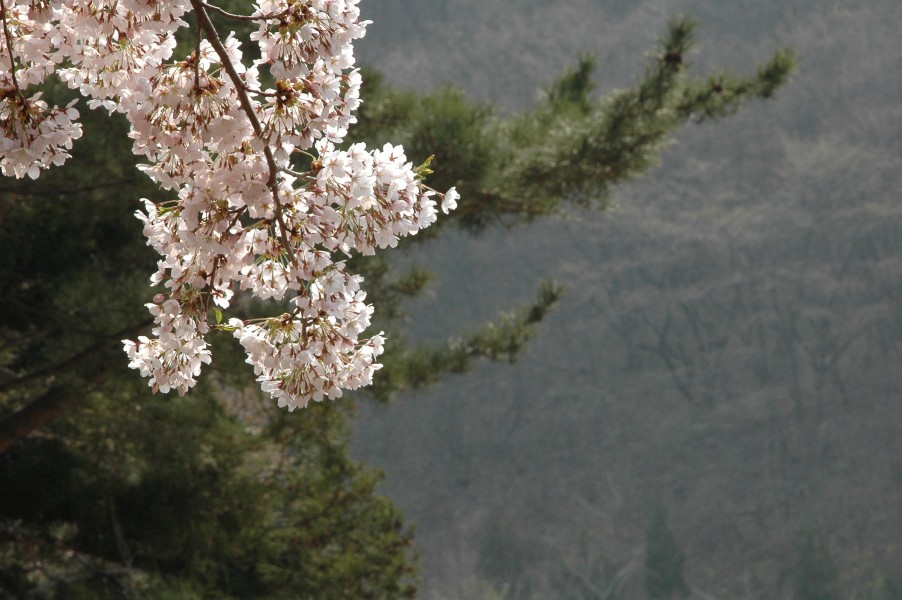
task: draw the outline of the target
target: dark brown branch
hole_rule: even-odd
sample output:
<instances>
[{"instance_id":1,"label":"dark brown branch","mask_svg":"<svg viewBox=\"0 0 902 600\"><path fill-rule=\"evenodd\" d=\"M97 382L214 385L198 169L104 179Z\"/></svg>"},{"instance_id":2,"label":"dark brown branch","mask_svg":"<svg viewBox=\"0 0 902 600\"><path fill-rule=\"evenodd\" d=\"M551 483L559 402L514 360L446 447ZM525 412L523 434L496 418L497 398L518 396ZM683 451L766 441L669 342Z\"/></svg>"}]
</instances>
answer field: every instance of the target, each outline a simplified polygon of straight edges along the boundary
<instances>
[{"instance_id":1,"label":"dark brown branch","mask_svg":"<svg viewBox=\"0 0 902 600\"><path fill-rule=\"evenodd\" d=\"M102 370L97 369L75 387L58 384L53 385L40 396L32 400L22 408L0 420L0 455L36 430L50 422L64 412L76 406L86 397L87 386L95 385L103 378ZM123 337L152 323L151 318L108 335L80 352L61 361L7 382L0 386L0 391L6 391L33 381L67 370L76 364L106 349Z\"/></svg>"},{"instance_id":2,"label":"dark brown branch","mask_svg":"<svg viewBox=\"0 0 902 600\"><path fill-rule=\"evenodd\" d=\"M118 342L121 338L135 333L154 322L149 318L105 336L83 350L58 362L0 384L0 393L4 392L33 381L61 372L107 348L110 344Z\"/></svg>"},{"instance_id":3,"label":"dark brown branch","mask_svg":"<svg viewBox=\"0 0 902 600\"><path fill-rule=\"evenodd\" d=\"M118 179L120 180L102 182L90 185L69 188L65 187L54 187L52 191L53 195L68 195L89 192L101 189L122 187L124 185L132 184L134 181L130 179ZM47 195L49 192L43 189L28 189L24 188L20 189L14 186L10 187L0 186L0 192L8 194L14 194L20 196L40 196Z\"/></svg>"},{"instance_id":4,"label":"dark brown branch","mask_svg":"<svg viewBox=\"0 0 902 600\"><path fill-rule=\"evenodd\" d=\"M53 387L36 399L20 410L0 420L0 454L2 454L16 443L22 440L35 430L45 425L67 410L75 406L84 399L85 395L83 390L74 391L63 387Z\"/></svg>"},{"instance_id":5,"label":"dark brown branch","mask_svg":"<svg viewBox=\"0 0 902 600\"><path fill-rule=\"evenodd\" d=\"M0 226L2 226L4 222L7 215L11 212L15 205L15 199L8 197L0 199Z\"/></svg>"}]
</instances>

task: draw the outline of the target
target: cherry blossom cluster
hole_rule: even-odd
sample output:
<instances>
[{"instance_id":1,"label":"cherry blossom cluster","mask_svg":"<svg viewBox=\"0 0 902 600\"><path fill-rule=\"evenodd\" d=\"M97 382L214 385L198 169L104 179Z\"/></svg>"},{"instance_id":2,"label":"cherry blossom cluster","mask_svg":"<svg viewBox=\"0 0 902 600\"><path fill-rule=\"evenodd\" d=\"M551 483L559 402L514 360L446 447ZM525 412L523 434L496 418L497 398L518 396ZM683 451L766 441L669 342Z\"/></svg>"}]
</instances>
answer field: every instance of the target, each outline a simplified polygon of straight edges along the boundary
<instances>
[{"instance_id":1,"label":"cherry blossom cluster","mask_svg":"<svg viewBox=\"0 0 902 600\"><path fill-rule=\"evenodd\" d=\"M232 15L201 0L2 0L3 40L0 44L0 164L5 175L37 177L42 168L63 163L81 131L74 106L50 107L29 91L52 73L88 98L88 106L126 115L135 154L145 159L139 168L176 197L159 205L144 199L144 210L137 213L149 243L161 255L150 283L163 288L147 306L155 321L152 336L123 341L131 366L149 378L153 391L186 393L212 355L204 336L212 329L231 331L244 347L263 389L291 410L370 383L383 347L382 334L361 338L374 313L361 288L362 277L347 272L340 257L395 246L400 237L416 233L437 219L436 197L445 213L456 207L457 191L438 193L423 185L424 167L414 168L401 147L389 145L373 151L358 143L343 149L342 143L359 104L360 76L354 68L353 41L366 33L356 0L258 0L249 16ZM281 303L284 313L273 318L221 320L221 313L239 291ZM260 58L246 61L240 41L233 34L221 39L209 14L256 22L251 39ZM196 44L188 56L174 57L177 31L190 11L196 24Z\"/></svg>"}]
</instances>

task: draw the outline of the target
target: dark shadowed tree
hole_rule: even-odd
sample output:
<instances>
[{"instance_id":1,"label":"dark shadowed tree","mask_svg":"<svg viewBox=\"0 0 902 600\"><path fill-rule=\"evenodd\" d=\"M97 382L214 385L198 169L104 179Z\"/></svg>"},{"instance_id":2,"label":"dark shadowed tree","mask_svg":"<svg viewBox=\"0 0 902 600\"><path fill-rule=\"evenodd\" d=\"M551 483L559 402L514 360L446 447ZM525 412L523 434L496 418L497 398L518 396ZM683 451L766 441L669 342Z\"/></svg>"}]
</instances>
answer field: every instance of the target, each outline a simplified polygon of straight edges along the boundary
<instances>
[{"instance_id":1,"label":"dark shadowed tree","mask_svg":"<svg viewBox=\"0 0 902 600\"><path fill-rule=\"evenodd\" d=\"M819 535L810 531L800 534L795 550L793 569L793 600L837 600L841 597L838 587L838 571L824 539Z\"/></svg>"},{"instance_id":2,"label":"dark shadowed tree","mask_svg":"<svg viewBox=\"0 0 902 600\"><path fill-rule=\"evenodd\" d=\"M646 533L645 566L644 585L649 598L653 600L669 600L673 598L686 598L690 591L683 574L684 556L669 526L667 510L663 502L658 500L652 508Z\"/></svg>"}]
</instances>

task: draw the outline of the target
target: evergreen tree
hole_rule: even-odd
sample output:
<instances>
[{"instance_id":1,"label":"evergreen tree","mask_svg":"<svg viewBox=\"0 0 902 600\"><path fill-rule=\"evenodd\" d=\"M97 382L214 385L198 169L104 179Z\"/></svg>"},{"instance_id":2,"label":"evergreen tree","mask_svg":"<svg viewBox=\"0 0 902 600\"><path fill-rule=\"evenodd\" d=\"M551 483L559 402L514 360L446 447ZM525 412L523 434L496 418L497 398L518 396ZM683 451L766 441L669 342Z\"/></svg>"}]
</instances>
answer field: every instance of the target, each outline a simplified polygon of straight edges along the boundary
<instances>
[{"instance_id":1,"label":"evergreen tree","mask_svg":"<svg viewBox=\"0 0 902 600\"><path fill-rule=\"evenodd\" d=\"M688 597L690 590L683 576L684 556L669 526L667 511L663 502L659 500L652 509L646 534L646 549L644 585L649 597L654 600Z\"/></svg>"},{"instance_id":2,"label":"evergreen tree","mask_svg":"<svg viewBox=\"0 0 902 600\"><path fill-rule=\"evenodd\" d=\"M796 545L793 576L794 600L835 600L840 597L837 586L838 572L826 544L819 536L812 532L805 532L800 535Z\"/></svg>"},{"instance_id":3,"label":"evergreen tree","mask_svg":"<svg viewBox=\"0 0 902 600\"><path fill-rule=\"evenodd\" d=\"M521 538L514 525L500 510L494 510L485 518L477 559L476 574L481 580L486 581L507 592L507 598L529 598L534 586L532 576L535 572L535 566L539 557L535 546L528 540Z\"/></svg>"}]
</instances>

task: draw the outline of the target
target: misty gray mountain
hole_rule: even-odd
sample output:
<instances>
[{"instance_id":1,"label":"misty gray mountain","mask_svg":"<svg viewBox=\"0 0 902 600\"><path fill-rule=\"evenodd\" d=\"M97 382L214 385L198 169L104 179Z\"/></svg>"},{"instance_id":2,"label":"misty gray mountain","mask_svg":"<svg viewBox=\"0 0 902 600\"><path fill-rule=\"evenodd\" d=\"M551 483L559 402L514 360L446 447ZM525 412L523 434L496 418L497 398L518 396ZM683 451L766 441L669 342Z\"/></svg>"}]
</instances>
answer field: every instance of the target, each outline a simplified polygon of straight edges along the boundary
<instances>
[{"instance_id":1,"label":"misty gray mountain","mask_svg":"<svg viewBox=\"0 0 902 600\"><path fill-rule=\"evenodd\" d=\"M768 599L902 599L902 282L902 35L902 4L892 0L760 2L580 0L502 2L498 0L369 0L362 9L373 21L359 55L399 85L423 90L448 83L513 110L529 105L538 91L583 52L597 55L600 94L633 82L669 17L682 12L698 19L701 50L689 60L700 68L744 69L783 45L795 48L801 64L791 84L772 101L751 106L725 122L686 128L650 175L620 190L615 208L471 237L456 233L417 251L414 260L440 273L432 294L412 306L409 331L412 339L439 339L531 299L541 277L554 277L568 292L517 364L488 366L383 406L365 406L355 428L356 456L388 473L384 489L415 526L423 567L423 597L478 598L493 593L509 598L629 598L666 597ZM648 578L664 572L675 565L686 586L656 592Z\"/></svg>"}]
</instances>

